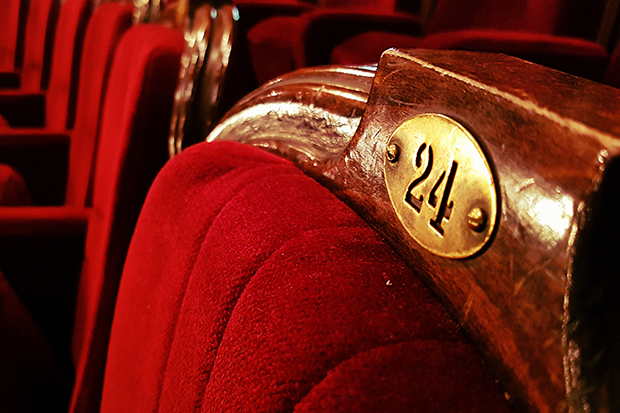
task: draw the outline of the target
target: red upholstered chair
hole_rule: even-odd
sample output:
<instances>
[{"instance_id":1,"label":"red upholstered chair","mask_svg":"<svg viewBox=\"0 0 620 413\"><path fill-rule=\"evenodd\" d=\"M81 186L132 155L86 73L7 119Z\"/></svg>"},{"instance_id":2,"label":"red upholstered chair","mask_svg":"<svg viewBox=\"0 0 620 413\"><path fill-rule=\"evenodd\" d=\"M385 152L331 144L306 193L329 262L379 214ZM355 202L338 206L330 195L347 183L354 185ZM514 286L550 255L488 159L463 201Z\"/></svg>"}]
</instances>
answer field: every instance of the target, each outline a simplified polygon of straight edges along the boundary
<instances>
[{"instance_id":1,"label":"red upholstered chair","mask_svg":"<svg viewBox=\"0 0 620 413\"><path fill-rule=\"evenodd\" d=\"M60 6L59 2L52 0L31 0L28 12L24 37L23 63L21 68L8 71L0 71L0 88L20 88L24 91L35 92L47 89L49 82L54 35Z\"/></svg>"},{"instance_id":2,"label":"red upholstered chair","mask_svg":"<svg viewBox=\"0 0 620 413\"><path fill-rule=\"evenodd\" d=\"M46 93L27 91L12 91L8 90L0 91L0 113L12 127L32 126L39 127L45 126L58 130L71 129L74 125L79 71L83 42L88 20L92 12L93 4L92 0L67 0L61 5L54 41L49 87Z\"/></svg>"},{"instance_id":3,"label":"red upholstered chair","mask_svg":"<svg viewBox=\"0 0 620 413\"><path fill-rule=\"evenodd\" d=\"M439 0L429 22L424 38L395 30L385 31L369 31L353 37L333 48L331 62L335 64L366 64L378 62L381 52L391 47L434 49L449 49L505 53L573 74L595 80L599 80L605 67L608 55L605 47L593 41L566 35L565 21L569 19L563 9L570 9L564 2L555 0L539 1L523 1L506 3L482 0L466 1ZM595 38L597 33L588 33Z\"/></svg>"},{"instance_id":4,"label":"red upholstered chair","mask_svg":"<svg viewBox=\"0 0 620 413\"><path fill-rule=\"evenodd\" d=\"M375 411L508 412L507 401L473 349L441 307L416 276L352 210L286 160L238 143L221 142L197 144L173 159L158 176L143 207L127 257L117 302L109 348L101 411L273 411L371 412Z\"/></svg>"},{"instance_id":5,"label":"red upholstered chair","mask_svg":"<svg viewBox=\"0 0 620 413\"><path fill-rule=\"evenodd\" d=\"M157 172L167 160L167 142L174 92L178 78L183 39L182 32L156 25L144 24L131 28L122 38L113 62L104 107L94 187L92 208L62 207L44 207L0 208L0 265L6 277L40 326L65 368L68 363L75 369L75 381L70 412L95 412L99 403L108 338L120 274L134 226L148 188ZM27 240L39 236L42 250L49 251L63 245L70 234L79 241L65 264L49 267L50 263L30 257L34 245ZM75 267L80 249L84 256L78 285ZM54 279L52 297L38 280ZM57 254L49 254L52 259L68 255L61 247ZM58 311L75 305L69 314ZM88 228L84 247L83 240L86 223ZM126 7L112 4L104 6Z\"/></svg>"},{"instance_id":6,"label":"red upholstered chair","mask_svg":"<svg viewBox=\"0 0 620 413\"><path fill-rule=\"evenodd\" d=\"M92 189L93 161L96 151L100 125L103 99L107 87L109 71L116 47L121 37L130 26L132 10L131 5L105 4L97 8L90 21L84 39L84 51L80 69L75 128L69 134L57 125L58 129L51 126L42 130L37 130L30 128L17 128L0 131L0 161L11 165L22 174L36 204L63 204L74 206L82 206L90 202L87 192ZM9 198L2 205L8 205ZM27 192L23 188L19 192Z\"/></svg>"},{"instance_id":7,"label":"red upholstered chair","mask_svg":"<svg viewBox=\"0 0 620 413\"><path fill-rule=\"evenodd\" d=\"M259 86L253 70L247 39L247 34L249 30L260 22L278 16L298 16L302 13L316 8L316 1L292 0L239 0L233 2L239 13L240 18L236 23L234 38L234 46L231 54L225 89L221 102L222 114L244 96Z\"/></svg>"},{"instance_id":8,"label":"red upholstered chair","mask_svg":"<svg viewBox=\"0 0 620 413\"><path fill-rule=\"evenodd\" d=\"M372 1L363 2L355 1L325 1L320 8L297 17L277 17L265 20L258 24L249 31L247 36L252 64L257 78L260 84L294 69L309 66L315 66L329 63L331 49L338 44L355 35L372 29L405 31L416 34L422 33L417 16L396 11L394 0L385 0L380 2Z\"/></svg>"}]
</instances>

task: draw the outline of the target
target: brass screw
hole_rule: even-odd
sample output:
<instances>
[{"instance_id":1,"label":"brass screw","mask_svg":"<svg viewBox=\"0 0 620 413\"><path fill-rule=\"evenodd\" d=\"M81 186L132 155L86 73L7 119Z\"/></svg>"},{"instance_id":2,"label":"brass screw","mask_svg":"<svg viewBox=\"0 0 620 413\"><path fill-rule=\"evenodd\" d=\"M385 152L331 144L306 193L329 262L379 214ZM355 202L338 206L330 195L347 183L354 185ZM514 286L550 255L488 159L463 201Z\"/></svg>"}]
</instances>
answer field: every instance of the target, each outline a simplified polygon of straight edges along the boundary
<instances>
[{"instance_id":1,"label":"brass screw","mask_svg":"<svg viewBox=\"0 0 620 413\"><path fill-rule=\"evenodd\" d=\"M400 155L400 147L394 143L390 143L392 144L389 144L386 151L387 155L387 158L389 162L393 163L397 162Z\"/></svg>"},{"instance_id":2,"label":"brass screw","mask_svg":"<svg viewBox=\"0 0 620 413\"><path fill-rule=\"evenodd\" d=\"M474 207L467 215L467 222L470 229L476 232L482 232L486 228L487 222L487 215L485 211L478 207Z\"/></svg>"}]
</instances>

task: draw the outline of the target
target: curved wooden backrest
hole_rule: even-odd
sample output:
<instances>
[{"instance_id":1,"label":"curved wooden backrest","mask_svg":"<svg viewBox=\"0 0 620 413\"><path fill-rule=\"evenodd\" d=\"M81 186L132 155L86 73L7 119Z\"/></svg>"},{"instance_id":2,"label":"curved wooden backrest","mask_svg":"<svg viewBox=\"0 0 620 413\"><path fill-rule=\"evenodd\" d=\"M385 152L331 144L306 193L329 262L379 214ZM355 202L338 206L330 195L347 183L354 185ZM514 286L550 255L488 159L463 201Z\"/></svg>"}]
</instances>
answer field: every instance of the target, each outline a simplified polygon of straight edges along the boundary
<instances>
[{"instance_id":1,"label":"curved wooden backrest","mask_svg":"<svg viewBox=\"0 0 620 413\"><path fill-rule=\"evenodd\" d=\"M390 50L383 53L358 130L335 140L326 138L334 129L329 116L324 117L324 128L317 122L289 122L294 93L272 93L277 84L295 79L302 85L307 72L294 73L254 93L232 110L206 140L238 140L267 149L289 159L351 206L399 251L411 267L419 271L477 343L512 398L536 411L596 410L611 411L618 410L618 321L620 317L617 254L619 221L616 215L620 125L616 115L620 109L620 91L503 55L452 51ZM296 112L319 113L322 107L348 107L355 99L346 94L315 107L315 101L328 100L317 85L315 94L305 94ZM265 100L273 104L273 112L257 117ZM322 141L336 144L335 148L324 151ZM466 247L472 238L478 244L473 250ZM487 183L476 186L483 174Z\"/></svg>"}]
</instances>

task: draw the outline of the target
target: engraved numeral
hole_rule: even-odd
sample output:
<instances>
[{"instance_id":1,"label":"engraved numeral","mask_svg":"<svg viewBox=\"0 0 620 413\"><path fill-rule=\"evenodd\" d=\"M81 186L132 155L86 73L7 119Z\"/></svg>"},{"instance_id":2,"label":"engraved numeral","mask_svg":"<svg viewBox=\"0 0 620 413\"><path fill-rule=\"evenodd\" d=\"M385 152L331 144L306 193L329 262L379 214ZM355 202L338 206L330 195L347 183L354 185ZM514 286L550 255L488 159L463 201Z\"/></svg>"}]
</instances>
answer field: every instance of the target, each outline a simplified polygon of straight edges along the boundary
<instances>
[{"instance_id":1,"label":"engraved numeral","mask_svg":"<svg viewBox=\"0 0 620 413\"><path fill-rule=\"evenodd\" d=\"M428 147L428 154L427 163L423 173L410 184L405 196L405 201L415 209L419 213L423 204L424 197L421 194L418 198L413 194L413 190L429 176L433 165L433 152L430 144ZM420 168L422 163L422 155L427 146L426 143L422 143L418 149L415 160L415 164L416 168Z\"/></svg>"},{"instance_id":2,"label":"engraved numeral","mask_svg":"<svg viewBox=\"0 0 620 413\"><path fill-rule=\"evenodd\" d=\"M442 171L437 180L432 187L427 199L427 204L433 209L437 208L437 212L436 217L430 220L429 225L437 232L439 236L443 236L444 230L442 226L443 220L448 221L451 215L454 204L449 198L454 182L458 166L458 162L452 161L438 207L438 191L446 177L446 171ZM405 195L405 202L411 206L419 214L424 203L425 197L423 193L417 196L413 193L415 189L430 176L433 166L433 151L431 146L423 142L418 149L415 159L415 168L419 170L422 166L422 157L426 149L428 149L428 156L422 174L411 182Z\"/></svg>"},{"instance_id":3,"label":"engraved numeral","mask_svg":"<svg viewBox=\"0 0 620 413\"><path fill-rule=\"evenodd\" d=\"M430 221L430 225L442 236L444 232L442 225L443 220L449 220L454 204L453 201L449 201L449 197L454 181L458 164L453 160L448 176L436 218ZM445 170L441 176L439 183L443 178L445 174ZM434 191L438 185L432 189Z\"/></svg>"}]
</instances>

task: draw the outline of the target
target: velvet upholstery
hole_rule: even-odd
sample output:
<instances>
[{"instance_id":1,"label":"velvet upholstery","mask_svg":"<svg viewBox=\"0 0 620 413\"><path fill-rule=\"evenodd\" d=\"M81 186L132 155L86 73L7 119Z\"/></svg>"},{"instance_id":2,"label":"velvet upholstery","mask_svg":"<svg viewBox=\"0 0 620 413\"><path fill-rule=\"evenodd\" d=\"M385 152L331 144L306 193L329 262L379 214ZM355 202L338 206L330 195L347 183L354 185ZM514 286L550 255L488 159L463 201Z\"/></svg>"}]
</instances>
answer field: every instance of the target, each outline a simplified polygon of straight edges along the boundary
<instances>
[{"instance_id":1,"label":"velvet upholstery","mask_svg":"<svg viewBox=\"0 0 620 413\"><path fill-rule=\"evenodd\" d=\"M66 184L56 190L64 189L65 194L60 197L67 205L82 206L91 202L86 193L91 189L94 171L93 167L99 134L103 97L106 91L109 72L113 56L120 38L131 25L132 8L128 5L110 3L101 5L95 12L89 22L84 41L84 51L81 63L75 128L71 133L71 142L69 150L68 171L66 178ZM0 147L3 136L20 134L21 141L42 140L44 131L50 132L54 129L48 128L36 132L31 129L21 128L0 132ZM42 178L40 173L28 178L29 185L38 185L36 181ZM44 201L50 198L42 198L36 190L35 201ZM21 168L32 169L33 165L22 163ZM38 145L32 141L32 146ZM50 158L55 154L49 153ZM65 175L61 178L65 182ZM0 199L0 205L4 205Z\"/></svg>"},{"instance_id":2,"label":"velvet upholstery","mask_svg":"<svg viewBox=\"0 0 620 413\"><path fill-rule=\"evenodd\" d=\"M9 0L0 0L0 10L3 10L0 14L0 71L12 71L15 67L15 57L18 34L20 7L23 1Z\"/></svg>"},{"instance_id":3,"label":"velvet upholstery","mask_svg":"<svg viewBox=\"0 0 620 413\"><path fill-rule=\"evenodd\" d=\"M518 30L552 34L556 33L562 5L567 0L522 0L507 2L499 2L495 0L438 0L427 28L427 34L466 29L482 28L487 29Z\"/></svg>"},{"instance_id":4,"label":"velvet upholstery","mask_svg":"<svg viewBox=\"0 0 620 413\"><path fill-rule=\"evenodd\" d=\"M83 43L88 20L92 12L93 4L92 0L67 0L61 5L54 39L49 87L45 95L40 92L34 92L26 90L15 91L7 90L0 91L0 114L4 116L10 125L15 127L28 126L40 127L45 125L56 130L72 129L74 123L79 71Z\"/></svg>"},{"instance_id":5,"label":"velvet upholstery","mask_svg":"<svg viewBox=\"0 0 620 413\"><path fill-rule=\"evenodd\" d=\"M86 196L92 188L93 173L103 109L103 98L106 94L110 69L117 46L122 36L131 26L132 6L110 3L99 6L93 15L89 23L84 42L78 91L78 103L74 130L72 132L65 204L76 206L90 205L90 199Z\"/></svg>"},{"instance_id":6,"label":"velvet upholstery","mask_svg":"<svg viewBox=\"0 0 620 413\"><path fill-rule=\"evenodd\" d=\"M103 116L98 166L91 209L69 207L38 207L0 208L0 266L7 269L7 278L20 284L18 290L26 305L34 310L46 336L62 359L71 346L68 330L73 330L73 353L71 363L75 369L76 379L71 405L71 412L95 412L99 403L107 343L118 282L131 235L146 193L155 175L167 159L167 140L174 94L179 72L180 58L184 43L182 33L156 25L142 25L133 28L124 35L112 65ZM49 270L48 265L67 253L63 240L68 237L74 239L84 233L87 218L89 223L84 246L83 240L77 258ZM71 283L72 265L83 261L77 301ZM37 254L41 243L41 249L57 252L51 257L41 254L34 261L31 254ZM71 307L71 316L59 314L58 307ZM51 277L42 277L55 288L44 288L40 278L47 274ZM110 8L129 8L116 4L109 4ZM62 247L60 254L54 249L58 244ZM65 320L72 326L67 330ZM46 316L47 312L52 314L51 320Z\"/></svg>"},{"instance_id":7,"label":"velvet upholstery","mask_svg":"<svg viewBox=\"0 0 620 413\"><path fill-rule=\"evenodd\" d=\"M22 90L29 91L34 91L45 90L49 86L54 36L57 23L60 5L57 1L51 0L31 0L25 35L24 60L20 76L20 83Z\"/></svg>"},{"instance_id":8,"label":"velvet upholstery","mask_svg":"<svg viewBox=\"0 0 620 413\"><path fill-rule=\"evenodd\" d=\"M429 22L425 39L395 30L385 31L368 31L353 37L333 48L330 63L335 64L363 64L376 63L383 51L391 47L406 48L447 49L495 52L508 54L566 72L599 81L603 73L608 56L604 47L593 41L562 35L564 21L570 18L564 10L569 2L565 0L526 0L507 3L488 0L439 0Z\"/></svg>"},{"instance_id":9,"label":"velvet upholstery","mask_svg":"<svg viewBox=\"0 0 620 413\"><path fill-rule=\"evenodd\" d=\"M71 404L71 412L95 412L100 399L108 340L118 285L125 257L135 224L147 191L155 176L167 160L167 141L174 95L180 67L180 60L184 44L182 32L155 25L140 25L131 28L122 38L113 62L103 112L100 141L96 164L92 210L86 240L84 259L78 294L72 345L72 351L76 372L76 382Z\"/></svg>"},{"instance_id":10,"label":"velvet upholstery","mask_svg":"<svg viewBox=\"0 0 620 413\"><path fill-rule=\"evenodd\" d=\"M20 89L29 92L37 92L46 89L49 83L51 64L51 56L53 48L53 41L60 4L54 0L31 0L28 10L28 15L25 26L22 70L16 69L5 71L0 71L0 88Z\"/></svg>"},{"instance_id":11,"label":"velvet upholstery","mask_svg":"<svg viewBox=\"0 0 620 413\"><path fill-rule=\"evenodd\" d=\"M355 65L376 63L383 51L390 47L409 48L466 50L486 52L499 52L512 55L523 59L572 74L596 80L600 79L605 69L608 55L604 47L597 43L582 39L520 31L494 30L476 30L472 29L438 33L422 38L387 32L367 32L354 37L335 47L332 52L331 62L335 64Z\"/></svg>"},{"instance_id":12,"label":"velvet upholstery","mask_svg":"<svg viewBox=\"0 0 620 413\"><path fill-rule=\"evenodd\" d=\"M288 162L253 147L227 142L194 145L166 165L152 186L138 222L123 271L109 347L101 412L134 411L299 411L377 411L508 412L507 401L472 347L418 278L354 212Z\"/></svg>"},{"instance_id":13,"label":"velvet upholstery","mask_svg":"<svg viewBox=\"0 0 620 413\"><path fill-rule=\"evenodd\" d=\"M48 127L59 130L72 129L74 123L78 85L79 71L82 53L82 48L88 21L92 12L93 2L88 0L66 0L61 7L54 43L51 74L47 97L50 103L46 104L45 120Z\"/></svg>"}]
</instances>

